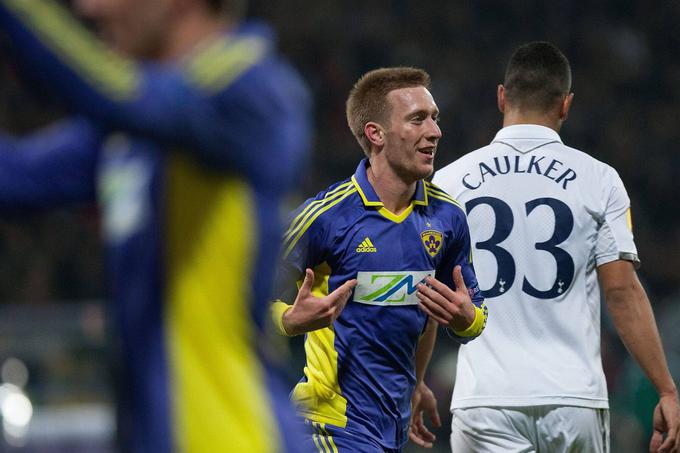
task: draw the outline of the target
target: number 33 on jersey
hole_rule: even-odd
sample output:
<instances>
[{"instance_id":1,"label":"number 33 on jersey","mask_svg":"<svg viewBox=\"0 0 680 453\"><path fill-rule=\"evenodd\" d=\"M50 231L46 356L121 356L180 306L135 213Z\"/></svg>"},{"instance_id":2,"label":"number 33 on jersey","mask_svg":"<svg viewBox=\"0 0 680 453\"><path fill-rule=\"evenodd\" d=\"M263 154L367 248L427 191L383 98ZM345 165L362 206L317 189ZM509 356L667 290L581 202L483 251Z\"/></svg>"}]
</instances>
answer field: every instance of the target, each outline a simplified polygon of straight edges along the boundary
<instances>
[{"instance_id":1,"label":"number 33 on jersey","mask_svg":"<svg viewBox=\"0 0 680 453\"><path fill-rule=\"evenodd\" d=\"M637 262L637 254L631 229L629 200L622 182L614 169L578 150L565 146L556 131L539 125L514 125L502 129L491 144L464 156L435 174L434 182L462 204L467 212L476 271L480 287L492 314L483 337L461 349L454 398L455 407L559 404L607 408L607 393L599 355L600 303L596 267L619 258ZM560 386L557 398L554 387Z\"/></svg>"}]
</instances>

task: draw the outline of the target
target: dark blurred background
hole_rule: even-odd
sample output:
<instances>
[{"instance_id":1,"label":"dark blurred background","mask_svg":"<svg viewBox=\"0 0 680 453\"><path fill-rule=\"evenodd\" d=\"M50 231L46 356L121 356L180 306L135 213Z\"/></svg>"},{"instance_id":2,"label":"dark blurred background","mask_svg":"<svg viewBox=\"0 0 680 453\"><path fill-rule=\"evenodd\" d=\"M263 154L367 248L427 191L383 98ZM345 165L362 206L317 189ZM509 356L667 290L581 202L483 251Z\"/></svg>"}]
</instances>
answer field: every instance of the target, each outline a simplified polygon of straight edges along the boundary
<instances>
[{"instance_id":1,"label":"dark blurred background","mask_svg":"<svg viewBox=\"0 0 680 453\"><path fill-rule=\"evenodd\" d=\"M635 238L643 265L639 273L653 303L673 375L680 378L680 304L680 214L678 174L680 166L680 2L648 2L627 0L575 1L564 0L509 2L478 0L464 2L387 0L335 1L284 0L279 2L251 1L250 14L270 21L278 31L282 50L296 64L313 90L316 104L316 144L293 205L352 173L363 154L346 126L344 104L349 88L363 72L382 66L405 65L422 67L433 76L433 94L441 112L443 136L436 159L439 168L462 154L489 143L502 124L494 96L513 48L529 40L548 40L558 45L572 62L574 102L571 114L561 133L564 142L616 167L631 196ZM13 212L0 218L0 411L4 436L0 451L73 452L111 452L112 429L110 366L106 359L107 340L104 275L97 210L90 205L44 212ZM629 357L605 316L603 328L603 357L611 396L613 452L645 452L656 395ZM0 53L0 129L19 135L61 117L62 110L35 86L20 80L5 53ZM439 339L427 379L438 395L443 422L434 451L448 451L448 408L455 371L456 345L444 336ZM293 343L294 357L290 372L291 383L301 375L303 360L299 338ZM410 446L408 452L424 451Z\"/></svg>"}]
</instances>

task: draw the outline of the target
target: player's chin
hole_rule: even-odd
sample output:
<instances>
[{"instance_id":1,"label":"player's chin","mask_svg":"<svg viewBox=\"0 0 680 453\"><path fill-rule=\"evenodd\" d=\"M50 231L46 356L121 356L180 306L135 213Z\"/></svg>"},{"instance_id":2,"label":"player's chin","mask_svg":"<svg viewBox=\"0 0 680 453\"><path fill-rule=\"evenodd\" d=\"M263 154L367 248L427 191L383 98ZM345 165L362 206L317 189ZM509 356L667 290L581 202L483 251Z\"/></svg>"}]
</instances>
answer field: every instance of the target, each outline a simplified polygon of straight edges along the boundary
<instances>
[{"instance_id":1,"label":"player's chin","mask_svg":"<svg viewBox=\"0 0 680 453\"><path fill-rule=\"evenodd\" d=\"M424 179L430 176L434 171L434 166L433 162L420 162L415 166L414 171L416 174L417 179Z\"/></svg>"}]
</instances>

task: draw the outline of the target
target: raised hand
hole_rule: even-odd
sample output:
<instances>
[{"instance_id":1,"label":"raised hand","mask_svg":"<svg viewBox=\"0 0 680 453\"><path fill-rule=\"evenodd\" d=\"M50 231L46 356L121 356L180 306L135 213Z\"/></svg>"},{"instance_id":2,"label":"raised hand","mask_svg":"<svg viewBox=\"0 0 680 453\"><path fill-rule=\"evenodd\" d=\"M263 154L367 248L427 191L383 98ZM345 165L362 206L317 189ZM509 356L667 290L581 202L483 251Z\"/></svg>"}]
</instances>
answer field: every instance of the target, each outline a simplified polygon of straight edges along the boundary
<instances>
[{"instance_id":1,"label":"raised hand","mask_svg":"<svg viewBox=\"0 0 680 453\"><path fill-rule=\"evenodd\" d=\"M349 280L325 297L317 297L312 294L312 290L314 283L314 272L307 267L304 280L298 291L295 301L291 308L287 310L283 316L283 326L289 335L296 335L312 331L329 326L338 318L357 283L356 279Z\"/></svg>"},{"instance_id":2,"label":"raised hand","mask_svg":"<svg viewBox=\"0 0 680 453\"><path fill-rule=\"evenodd\" d=\"M456 288L453 290L443 283L430 276L426 280L425 284L419 284L416 294L420 302L419 307L426 313L441 325L448 327L455 331L462 331L468 328L473 322L475 318L475 309L470 297L462 275L461 266L456 266L453 271L453 278Z\"/></svg>"}]
</instances>

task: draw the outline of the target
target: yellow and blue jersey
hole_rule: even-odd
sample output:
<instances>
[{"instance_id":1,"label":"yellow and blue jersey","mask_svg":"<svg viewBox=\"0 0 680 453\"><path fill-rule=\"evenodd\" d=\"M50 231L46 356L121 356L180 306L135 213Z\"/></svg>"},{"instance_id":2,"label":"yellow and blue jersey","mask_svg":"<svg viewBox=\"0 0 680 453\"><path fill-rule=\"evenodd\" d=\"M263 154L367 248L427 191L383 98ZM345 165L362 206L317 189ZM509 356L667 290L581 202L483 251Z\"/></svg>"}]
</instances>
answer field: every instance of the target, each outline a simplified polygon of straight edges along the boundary
<instances>
[{"instance_id":1,"label":"yellow and blue jersey","mask_svg":"<svg viewBox=\"0 0 680 453\"><path fill-rule=\"evenodd\" d=\"M67 13L50 1L1 0L0 21L27 69L81 115L24 139L0 137L0 208L53 206L63 203L97 201L101 207L116 330L120 334L121 372L119 425L123 451L156 453L185 452L250 452L299 451L292 436L290 403L256 345L263 344L262 332L280 240L279 201L289 187L310 140L310 97L298 74L275 52L271 30L261 24L245 24L212 40L181 61L170 64L138 63L116 56L86 33Z\"/></svg>"},{"instance_id":2,"label":"yellow and blue jersey","mask_svg":"<svg viewBox=\"0 0 680 453\"><path fill-rule=\"evenodd\" d=\"M451 197L428 181L419 181L410 206L397 216L384 207L367 178L368 161L363 159L352 177L329 188L303 204L293 213L291 223L284 237L282 267L277 285L283 288L290 275L301 277L307 267L315 271L314 293L318 296L326 295L349 279L358 278L358 284L340 316L331 326L308 333L305 339L306 364L303 378L293 390L292 396L301 415L316 425L340 427L355 435L368 437L386 449L400 449L407 439L411 397L415 382L415 350L427 321L427 315L417 307L416 285L430 274L453 288L452 270L459 264L474 304L485 312L471 260L469 234L464 211ZM294 290L280 294L281 300L292 302ZM472 338L452 335L463 343Z\"/></svg>"}]
</instances>

